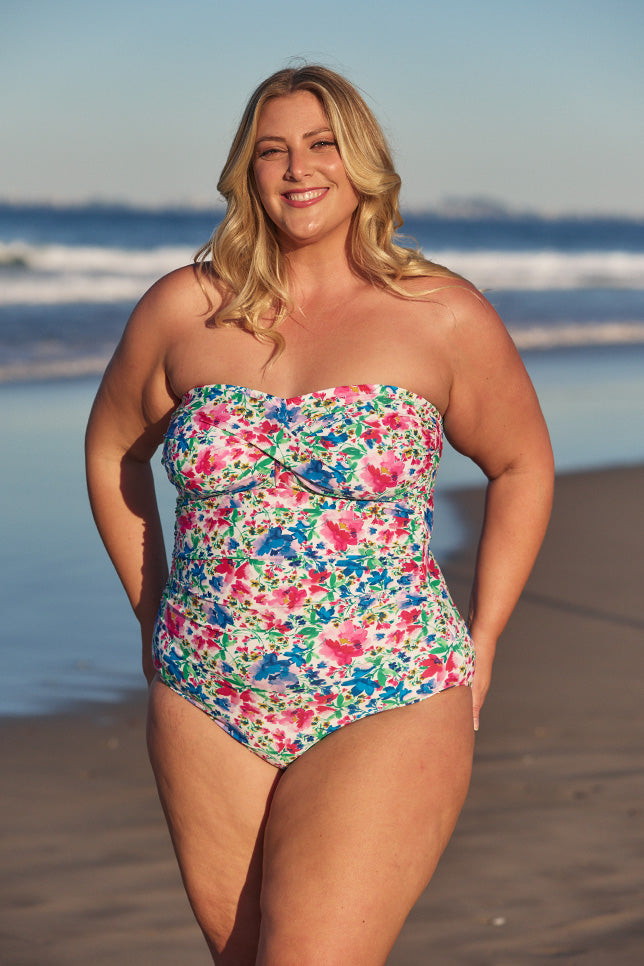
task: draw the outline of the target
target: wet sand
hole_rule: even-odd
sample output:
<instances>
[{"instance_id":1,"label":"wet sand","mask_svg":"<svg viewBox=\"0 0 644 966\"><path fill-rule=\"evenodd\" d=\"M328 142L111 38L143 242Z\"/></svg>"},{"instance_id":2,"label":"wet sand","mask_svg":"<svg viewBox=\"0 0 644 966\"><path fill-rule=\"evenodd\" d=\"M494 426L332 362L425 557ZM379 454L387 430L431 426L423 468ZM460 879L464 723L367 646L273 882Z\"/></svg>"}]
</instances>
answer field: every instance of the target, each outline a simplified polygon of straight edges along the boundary
<instances>
[{"instance_id":1,"label":"wet sand","mask_svg":"<svg viewBox=\"0 0 644 966\"><path fill-rule=\"evenodd\" d=\"M558 477L553 521L541 556L522 600L500 644L496 675L479 731L472 789L454 836L432 882L415 907L388 961L389 966L509 966L556 961L589 966L640 966L644 944L644 774L642 770L644 637L644 521L643 516L644 468L636 467ZM68 715L7 721L0 725L4 764L1 854L0 961L7 966L184 964L206 966L210 960L185 898L145 755L143 693L117 706L92 706ZM471 546L444 566L456 601L465 608L474 550ZM458 495L461 509L473 523L479 519L483 499L479 491Z\"/></svg>"}]
</instances>

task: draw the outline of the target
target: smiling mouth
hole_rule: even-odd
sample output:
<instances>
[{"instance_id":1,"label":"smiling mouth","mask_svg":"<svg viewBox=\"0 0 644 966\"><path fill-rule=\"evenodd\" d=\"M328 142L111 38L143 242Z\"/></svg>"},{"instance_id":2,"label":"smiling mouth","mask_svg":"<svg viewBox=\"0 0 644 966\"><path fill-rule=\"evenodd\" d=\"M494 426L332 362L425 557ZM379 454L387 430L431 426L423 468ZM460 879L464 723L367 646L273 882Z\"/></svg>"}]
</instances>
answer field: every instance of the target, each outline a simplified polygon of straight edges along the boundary
<instances>
[{"instance_id":1,"label":"smiling mouth","mask_svg":"<svg viewBox=\"0 0 644 966\"><path fill-rule=\"evenodd\" d=\"M287 201L302 202L307 202L316 200L324 195L328 190L328 188L317 188L304 191L298 191L284 192L283 196Z\"/></svg>"}]
</instances>

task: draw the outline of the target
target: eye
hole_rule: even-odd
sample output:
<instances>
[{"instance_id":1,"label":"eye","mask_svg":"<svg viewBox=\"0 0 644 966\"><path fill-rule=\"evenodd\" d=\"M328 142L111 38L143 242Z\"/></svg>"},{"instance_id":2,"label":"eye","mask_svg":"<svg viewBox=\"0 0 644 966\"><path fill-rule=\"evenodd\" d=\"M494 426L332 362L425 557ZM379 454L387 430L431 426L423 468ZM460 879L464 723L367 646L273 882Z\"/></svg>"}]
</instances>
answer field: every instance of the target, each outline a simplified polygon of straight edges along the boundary
<instances>
[{"instance_id":1,"label":"eye","mask_svg":"<svg viewBox=\"0 0 644 966\"><path fill-rule=\"evenodd\" d=\"M333 148L337 147L336 141L332 139L323 139L315 142L311 145L312 149L322 149L331 147Z\"/></svg>"},{"instance_id":2,"label":"eye","mask_svg":"<svg viewBox=\"0 0 644 966\"><path fill-rule=\"evenodd\" d=\"M282 153L282 149L275 147L269 147L259 151L257 156L260 158L270 158Z\"/></svg>"}]
</instances>

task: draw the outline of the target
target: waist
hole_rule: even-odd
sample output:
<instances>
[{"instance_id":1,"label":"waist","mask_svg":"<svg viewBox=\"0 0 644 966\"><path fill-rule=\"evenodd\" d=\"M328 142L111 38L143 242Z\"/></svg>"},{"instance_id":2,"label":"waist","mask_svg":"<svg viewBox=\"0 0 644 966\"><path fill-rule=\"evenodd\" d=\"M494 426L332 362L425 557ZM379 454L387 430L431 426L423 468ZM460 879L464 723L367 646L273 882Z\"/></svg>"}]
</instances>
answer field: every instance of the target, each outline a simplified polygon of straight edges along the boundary
<instances>
[{"instance_id":1,"label":"waist","mask_svg":"<svg viewBox=\"0 0 644 966\"><path fill-rule=\"evenodd\" d=\"M230 498L177 503L174 556L178 560L195 560L208 567L208 561L253 559L261 563L295 561L326 566L348 558L382 560L390 567L396 558L423 558L430 540L432 511L431 502L381 502L342 500L327 498L287 503L276 502L247 493Z\"/></svg>"},{"instance_id":2,"label":"waist","mask_svg":"<svg viewBox=\"0 0 644 966\"><path fill-rule=\"evenodd\" d=\"M216 601L218 605L250 613L267 607L272 614L276 601L287 603L290 609L344 599L389 597L392 593L414 595L426 582L428 557L393 554L353 553L318 556L309 555L250 557L241 554L215 558L174 556L169 583L173 593L193 599Z\"/></svg>"}]
</instances>

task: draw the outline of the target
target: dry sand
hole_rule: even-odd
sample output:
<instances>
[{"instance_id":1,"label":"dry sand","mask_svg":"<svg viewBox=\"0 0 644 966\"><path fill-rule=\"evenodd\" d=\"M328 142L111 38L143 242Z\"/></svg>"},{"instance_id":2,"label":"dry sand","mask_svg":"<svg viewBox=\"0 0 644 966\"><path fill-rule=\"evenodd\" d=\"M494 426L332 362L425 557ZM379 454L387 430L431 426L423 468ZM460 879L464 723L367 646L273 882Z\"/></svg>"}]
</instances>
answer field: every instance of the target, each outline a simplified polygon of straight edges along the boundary
<instances>
[{"instance_id":1,"label":"dry sand","mask_svg":"<svg viewBox=\"0 0 644 966\"><path fill-rule=\"evenodd\" d=\"M590 966L639 966L644 959L644 783L643 768L644 566L643 467L559 477L552 525L534 574L501 644L495 681L481 723L471 792L455 834L430 887L417 904L389 960L389 966L520 966L553 961ZM5 966L113 966L206 966L210 961L185 899L145 754L143 697L120 705L47 718L7 722L0 726L4 761L1 878L0 961ZM444 567L458 603L465 606L472 548ZM475 521L480 513L481 493L459 496L462 509Z\"/></svg>"}]
</instances>

